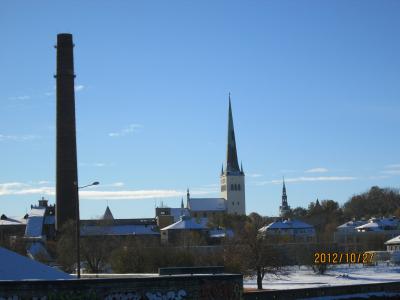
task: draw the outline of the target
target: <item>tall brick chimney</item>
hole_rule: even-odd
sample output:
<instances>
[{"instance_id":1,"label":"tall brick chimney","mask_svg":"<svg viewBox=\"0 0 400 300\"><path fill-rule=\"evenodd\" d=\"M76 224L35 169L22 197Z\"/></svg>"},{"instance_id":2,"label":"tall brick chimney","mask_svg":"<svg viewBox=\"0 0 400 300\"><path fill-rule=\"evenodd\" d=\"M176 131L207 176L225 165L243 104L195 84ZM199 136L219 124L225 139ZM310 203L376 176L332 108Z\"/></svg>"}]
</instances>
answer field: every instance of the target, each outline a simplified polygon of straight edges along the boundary
<instances>
[{"instance_id":1,"label":"tall brick chimney","mask_svg":"<svg viewBox=\"0 0 400 300\"><path fill-rule=\"evenodd\" d=\"M56 125L57 129L56 144L56 230L60 230L65 223L69 220L76 220L76 210L78 202L78 193L77 184L78 180L77 167L76 127L75 120L74 70L73 59L73 43L72 34L61 33L57 35L57 60L56 89L57 108Z\"/></svg>"}]
</instances>

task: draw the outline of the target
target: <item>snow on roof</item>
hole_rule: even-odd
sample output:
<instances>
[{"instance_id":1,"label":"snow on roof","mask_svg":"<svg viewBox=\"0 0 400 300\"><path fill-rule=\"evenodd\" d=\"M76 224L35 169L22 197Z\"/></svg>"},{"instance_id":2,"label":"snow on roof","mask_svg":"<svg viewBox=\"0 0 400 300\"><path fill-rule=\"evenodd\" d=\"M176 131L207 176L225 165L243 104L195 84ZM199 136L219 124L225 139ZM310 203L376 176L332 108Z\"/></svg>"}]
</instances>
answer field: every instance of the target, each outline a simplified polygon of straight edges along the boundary
<instances>
[{"instance_id":1,"label":"snow on roof","mask_svg":"<svg viewBox=\"0 0 400 300\"><path fill-rule=\"evenodd\" d=\"M50 280L69 279L73 279L74 277L61 271L38 262L1 247L0 248L0 280Z\"/></svg>"},{"instance_id":2,"label":"snow on roof","mask_svg":"<svg viewBox=\"0 0 400 300\"><path fill-rule=\"evenodd\" d=\"M161 229L162 230L202 230L207 229L207 225L208 219L206 218L202 218L199 220L187 216L183 216L180 221L179 221Z\"/></svg>"},{"instance_id":3,"label":"snow on roof","mask_svg":"<svg viewBox=\"0 0 400 300\"><path fill-rule=\"evenodd\" d=\"M275 221L261 228L260 231L264 231L268 229L290 229L290 227L289 225L284 223L281 221Z\"/></svg>"},{"instance_id":4,"label":"snow on roof","mask_svg":"<svg viewBox=\"0 0 400 300\"><path fill-rule=\"evenodd\" d=\"M234 235L233 231L230 229L213 229L209 231L209 236L212 238L223 238L227 236L229 237L233 237Z\"/></svg>"},{"instance_id":5,"label":"snow on roof","mask_svg":"<svg viewBox=\"0 0 400 300\"><path fill-rule=\"evenodd\" d=\"M262 232L269 230L282 229L288 229L286 230L293 229L313 229L313 226L301 221L297 220L284 220L286 221L277 220L261 228L259 231Z\"/></svg>"},{"instance_id":6,"label":"snow on roof","mask_svg":"<svg viewBox=\"0 0 400 300\"><path fill-rule=\"evenodd\" d=\"M347 222L337 227L339 229L349 228L353 228L354 229L356 227L363 225L367 223L367 221L363 220L357 220L359 221L353 220L348 222Z\"/></svg>"},{"instance_id":7,"label":"snow on roof","mask_svg":"<svg viewBox=\"0 0 400 300\"><path fill-rule=\"evenodd\" d=\"M400 243L400 235L398 236L393 238L385 242L386 245L399 245Z\"/></svg>"},{"instance_id":8,"label":"snow on roof","mask_svg":"<svg viewBox=\"0 0 400 300\"><path fill-rule=\"evenodd\" d=\"M0 219L0 226L5 225L26 225L27 221L28 220L23 217L5 217L4 219Z\"/></svg>"},{"instance_id":9,"label":"snow on roof","mask_svg":"<svg viewBox=\"0 0 400 300\"><path fill-rule=\"evenodd\" d=\"M38 237L42 236L42 232L44 220L44 216L46 209L44 208L32 208L29 214L25 235L29 237Z\"/></svg>"},{"instance_id":10,"label":"snow on roof","mask_svg":"<svg viewBox=\"0 0 400 300\"><path fill-rule=\"evenodd\" d=\"M81 235L84 236L110 235L159 235L159 232L156 231L156 226L152 225L122 225L102 226L98 226L85 226L81 228Z\"/></svg>"},{"instance_id":11,"label":"snow on roof","mask_svg":"<svg viewBox=\"0 0 400 300\"><path fill-rule=\"evenodd\" d=\"M362 230L379 231L393 228L394 229L398 226L399 222L396 218L383 218L379 219L377 218L371 218L366 224L356 227L357 230Z\"/></svg>"},{"instance_id":12,"label":"snow on roof","mask_svg":"<svg viewBox=\"0 0 400 300\"><path fill-rule=\"evenodd\" d=\"M357 230L367 229L374 230L379 230L380 228L380 224L377 223L379 222L369 222L371 223L367 223L363 225L356 227Z\"/></svg>"},{"instance_id":13,"label":"snow on roof","mask_svg":"<svg viewBox=\"0 0 400 300\"><path fill-rule=\"evenodd\" d=\"M225 211L226 209L226 200L223 198L190 198L189 201L189 207L191 211Z\"/></svg>"}]
</instances>

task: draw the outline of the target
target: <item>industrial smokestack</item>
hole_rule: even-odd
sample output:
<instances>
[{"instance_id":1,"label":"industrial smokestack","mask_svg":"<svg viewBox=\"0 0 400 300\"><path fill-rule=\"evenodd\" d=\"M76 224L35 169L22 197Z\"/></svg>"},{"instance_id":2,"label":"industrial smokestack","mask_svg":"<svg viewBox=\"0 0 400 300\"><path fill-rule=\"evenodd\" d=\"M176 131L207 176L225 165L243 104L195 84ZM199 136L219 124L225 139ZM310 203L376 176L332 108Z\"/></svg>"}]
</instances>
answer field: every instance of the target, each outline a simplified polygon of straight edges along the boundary
<instances>
[{"instance_id":1,"label":"industrial smokestack","mask_svg":"<svg viewBox=\"0 0 400 300\"><path fill-rule=\"evenodd\" d=\"M75 120L74 70L73 59L73 43L72 34L64 34L57 34L57 74L55 75L56 81L57 112L56 121L57 125L56 150L56 230L60 230L65 223L69 220L76 220L76 212L78 201L78 191L77 184L78 180L77 171L76 125Z\"/></svg>"}]
</instances>

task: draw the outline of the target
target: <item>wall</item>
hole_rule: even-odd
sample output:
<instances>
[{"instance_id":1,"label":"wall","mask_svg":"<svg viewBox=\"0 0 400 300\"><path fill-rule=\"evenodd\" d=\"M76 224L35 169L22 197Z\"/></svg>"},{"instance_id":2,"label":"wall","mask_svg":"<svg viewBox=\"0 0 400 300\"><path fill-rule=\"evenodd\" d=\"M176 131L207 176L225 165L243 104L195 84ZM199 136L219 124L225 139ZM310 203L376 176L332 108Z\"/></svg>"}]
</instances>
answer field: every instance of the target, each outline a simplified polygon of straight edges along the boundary
<instances>
[{"instance_id":1,"label":"wall","mask_svg":"<svg viewBox=\"0 0 400 300\"><path fill-rule=\"evenodd\" d=\"M90 279L50 281L8 281L0 282L0 300L7 299L33 299L38 300L63 299L67 300L90 299L159 300L182 300L191 299L195 300L218 299L228 299L237 300L242 299L242 292L243 280L242 275L231 275L224 274L220 275L167 276L106 279Z\"/></svg>"}]
</instances>

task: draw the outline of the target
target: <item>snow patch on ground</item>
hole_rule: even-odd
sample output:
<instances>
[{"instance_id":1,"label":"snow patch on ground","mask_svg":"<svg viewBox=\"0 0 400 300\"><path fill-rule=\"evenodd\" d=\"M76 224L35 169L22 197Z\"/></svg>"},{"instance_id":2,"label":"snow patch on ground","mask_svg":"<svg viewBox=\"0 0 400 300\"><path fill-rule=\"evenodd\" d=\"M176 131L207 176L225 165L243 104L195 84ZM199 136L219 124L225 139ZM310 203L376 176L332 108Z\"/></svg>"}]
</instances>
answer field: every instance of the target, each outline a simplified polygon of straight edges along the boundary
<instances>
[{"instance_id":1,"label":"snow patch on ground","mask_svg":"<svg viewBox=\"0 0 400 300\"><path fill-rule=\"evenodd\" d=\"M322 275L315 274L311 268L306 266L296 267L288 267L283 270L285 274L277 276L267 274L263 281L263 288L275 290L307 288L348 285L365 284L400 281L400 266L392 266L382 265L365 267L362 265L338 265L328 268L326 274ZM257 288L256 278L244 278L244 288Z\"/></svg>"}]
</instances>

